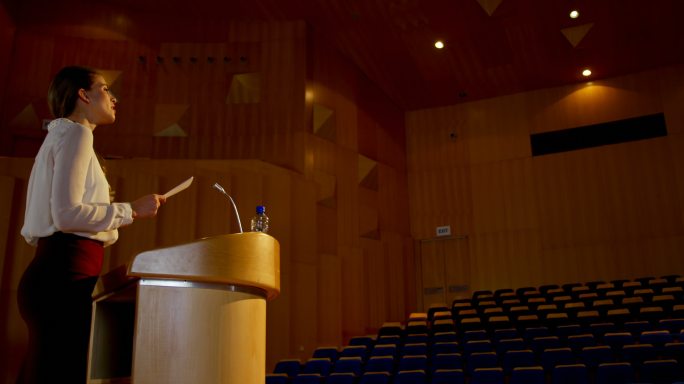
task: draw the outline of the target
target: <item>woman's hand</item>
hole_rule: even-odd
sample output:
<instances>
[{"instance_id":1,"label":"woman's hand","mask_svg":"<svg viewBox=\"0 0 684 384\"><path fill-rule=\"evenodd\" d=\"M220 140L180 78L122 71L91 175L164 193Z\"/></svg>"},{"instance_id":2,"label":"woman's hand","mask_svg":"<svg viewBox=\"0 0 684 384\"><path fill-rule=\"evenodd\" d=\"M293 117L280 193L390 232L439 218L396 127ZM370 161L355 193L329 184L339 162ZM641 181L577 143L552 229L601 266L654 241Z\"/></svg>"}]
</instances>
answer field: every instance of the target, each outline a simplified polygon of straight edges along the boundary
<instances>
[{"instance_id":1,"label":"woman's hand","mask_svg":"<svg viewBox=\"0 0 684 384\"><path fill-rule=\"evenodd\" d=\"M166 198L162 195L154 194L150 194L142 197L136 200L131 203L131 207L133 211L133 218L151 218L156 216L159 207L166 202Z\"/></svg>"}]
</instances>

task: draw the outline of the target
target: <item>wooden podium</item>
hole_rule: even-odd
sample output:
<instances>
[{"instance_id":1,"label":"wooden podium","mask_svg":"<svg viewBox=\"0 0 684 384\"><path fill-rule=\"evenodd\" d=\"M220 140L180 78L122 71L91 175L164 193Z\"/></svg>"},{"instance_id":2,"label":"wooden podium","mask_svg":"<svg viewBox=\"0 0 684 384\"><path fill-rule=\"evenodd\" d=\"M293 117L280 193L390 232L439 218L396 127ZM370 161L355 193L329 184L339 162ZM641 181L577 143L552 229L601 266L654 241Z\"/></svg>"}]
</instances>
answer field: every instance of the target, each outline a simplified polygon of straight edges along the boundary
<instances>
[{"instance_id":1,"label":"wooden podium","mask_svg":"<svg viewBox=\"0 0 684 384\"><path fill-rule=\"evenodd\" d=\"M265 378L266 316L266 301L277 297L280 289L279 243L271 236L261 233L250 232L207 238L181 245L144 252L137 255L128 266L124 276L123 267L102 278L105 287L95 294L88 369L89 383L129 383L142 384L153 383L262 384ZM109 281L118 275L112 289Z\"/></svg>"}]
</instances>

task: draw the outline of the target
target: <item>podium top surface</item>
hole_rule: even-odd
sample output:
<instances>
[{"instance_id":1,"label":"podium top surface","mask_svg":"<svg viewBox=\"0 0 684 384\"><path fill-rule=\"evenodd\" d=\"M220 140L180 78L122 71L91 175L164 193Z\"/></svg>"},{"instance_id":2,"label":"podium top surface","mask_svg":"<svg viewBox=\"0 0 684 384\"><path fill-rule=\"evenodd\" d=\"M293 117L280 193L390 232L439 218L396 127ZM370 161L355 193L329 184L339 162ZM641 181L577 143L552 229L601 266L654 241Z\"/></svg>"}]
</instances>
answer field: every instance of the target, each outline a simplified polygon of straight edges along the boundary
<instances>
[{"instance_id":1,"label":"podium top surface","mask_svg":"<svg viewBox=\"0 0 684 384\"><path fill-rule=\"evenodd\" d=\"M128 267L127 275L132 277L177 280L206 283L214 283L258 288L264 291L268 300L274 299L280 293L280 267L279 242L271 236L260 232L246 232L244 233L223 235L200 239L192 242L143 252L136 255Z\"/></svg>"}]
</instances>

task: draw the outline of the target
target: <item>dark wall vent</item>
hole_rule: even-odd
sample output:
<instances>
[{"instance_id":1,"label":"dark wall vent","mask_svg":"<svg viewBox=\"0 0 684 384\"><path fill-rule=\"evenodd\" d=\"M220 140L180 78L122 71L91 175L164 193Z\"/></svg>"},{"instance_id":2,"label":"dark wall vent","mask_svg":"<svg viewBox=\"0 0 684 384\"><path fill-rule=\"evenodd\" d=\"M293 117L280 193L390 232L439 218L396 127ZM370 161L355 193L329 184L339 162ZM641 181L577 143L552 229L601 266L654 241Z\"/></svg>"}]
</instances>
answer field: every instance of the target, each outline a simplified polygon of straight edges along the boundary
<instances>
[{"instance_id":1,"label":"dark wall vent","mask_svg":"<svg viewBox=\"0 0 684 384\"><path fill-rule=\"evenodd\" d=\"M598 124L530 135L531 148L533 156L538 156L600 146L667 136L664 113L655 114Z\"/></svg>"}]
</instances>

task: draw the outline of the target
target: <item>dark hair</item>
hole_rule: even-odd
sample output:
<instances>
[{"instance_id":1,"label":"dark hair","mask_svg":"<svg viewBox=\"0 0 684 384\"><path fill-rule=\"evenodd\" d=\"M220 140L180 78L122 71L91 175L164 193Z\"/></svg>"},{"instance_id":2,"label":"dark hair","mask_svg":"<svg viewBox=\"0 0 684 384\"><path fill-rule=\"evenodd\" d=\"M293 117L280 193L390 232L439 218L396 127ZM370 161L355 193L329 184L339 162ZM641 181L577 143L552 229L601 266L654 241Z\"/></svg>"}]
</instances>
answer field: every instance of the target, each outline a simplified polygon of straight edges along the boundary
<instances>
[{"instance_id":1,"label":"dark hair","mask_svg":"<svg viewBox=\"0 0 684 384\"><path fill-rule=\"evenodd\" d=\"M56 118L67 117L73 113L75 109L79 90L82 89L89 90L93 83L93 77L98 73L91 68L75 66L69 66L61 69L55 76L50 85L47 98L50 111Z\"/></svg>"}]
</instances>

